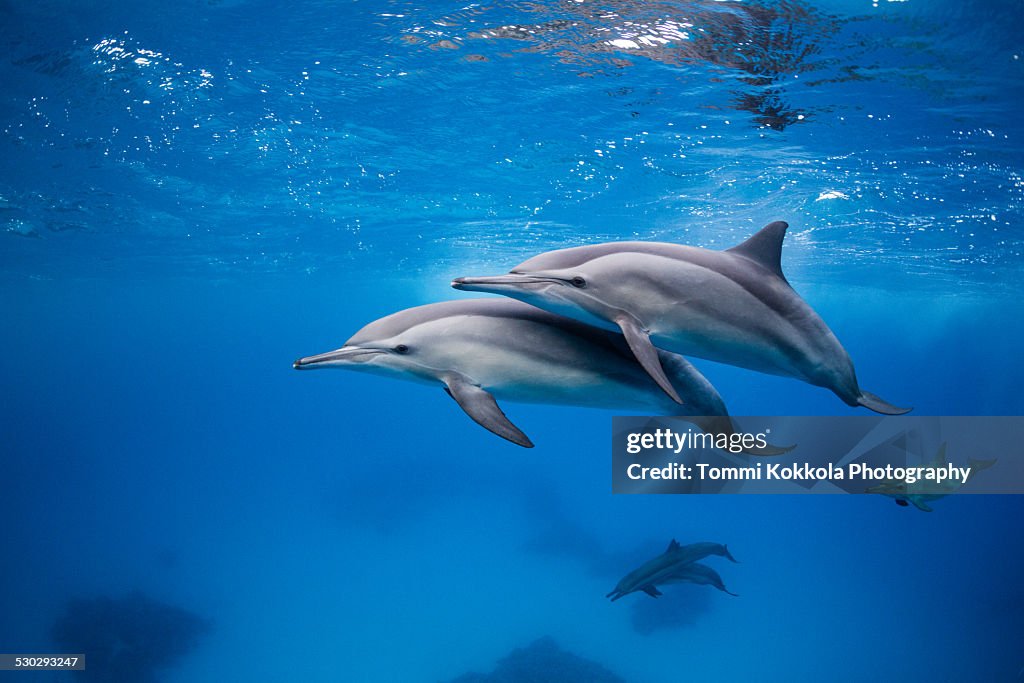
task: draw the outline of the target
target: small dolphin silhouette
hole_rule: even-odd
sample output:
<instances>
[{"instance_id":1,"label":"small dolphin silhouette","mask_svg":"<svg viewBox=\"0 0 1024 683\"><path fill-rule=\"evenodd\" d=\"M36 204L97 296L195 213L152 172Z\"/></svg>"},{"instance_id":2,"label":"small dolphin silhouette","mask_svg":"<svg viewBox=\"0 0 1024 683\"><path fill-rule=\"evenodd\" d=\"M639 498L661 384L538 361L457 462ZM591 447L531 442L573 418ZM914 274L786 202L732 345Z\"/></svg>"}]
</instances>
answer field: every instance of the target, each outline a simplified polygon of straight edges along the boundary
<instances>
[{"instance_id":1,"label":"small dolphin silhouette","mask_svg":"<svg viewBox=\"0 0 1024 683\"><path fill-rule=\"evenodd\" d=\"M929 512L934 510L927 504L956 492L967 482L950 479L939 482L921 479L910 484L903 480L885 480L865 490L869 493L874 493L894 498L897 505L905 507L911 504L922 511ZM947 464L947 445L945 441L939 448L934 459L924 467L943 469ZM979 460L969 457L968 462L970 474L968 478L973 477L977 472L988 468L995 464L996 460Z\"/></svg>"},{"instance_id":2,"label":"small dolphin silhouette","mask_svg":"<svg viewBox=\"0 0 1024 683\"><path fill-rule=\"evenodd\" d=\"M614 601L634 591L642 591L653 597L662 595L657 586L670 583L691 582L713 585L723 591L727 592L720 578L711 568L701 564L697 561L711 555L719 555L736 562L726 546L721 544L704 542L682 546L674 538L664 553L647 562L621 579L613 590L606 595Z\"/></svg>"},{"instance_id":3,"label":"small dolphin silhouette","mask_svg":"<svg viewBox=\"0 0 1024 683\"><path fill-rule=\"evenodd\" d=\"M680 566L662 578L661 585L676 583L694 583L700 585L711 585L719 590L735 597L739 596L727 589L719 574L710 566L697 562Z\"/></svg>"}]
</instances>

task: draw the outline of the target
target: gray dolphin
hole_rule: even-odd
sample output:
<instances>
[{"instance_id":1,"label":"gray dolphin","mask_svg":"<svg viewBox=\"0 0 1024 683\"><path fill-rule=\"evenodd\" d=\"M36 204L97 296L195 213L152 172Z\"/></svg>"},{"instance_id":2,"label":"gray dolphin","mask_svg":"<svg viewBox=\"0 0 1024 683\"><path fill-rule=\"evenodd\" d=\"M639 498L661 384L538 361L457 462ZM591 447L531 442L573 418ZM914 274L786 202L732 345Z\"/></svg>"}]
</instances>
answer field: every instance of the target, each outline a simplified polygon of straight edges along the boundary
<instances>
[{"instance_id":1,"label":"gray dolphin","mask_svg":"<svg viewBox=\"0 0 1024 683\"><path fill-rule=\"evenodd\" d=\"M925 512L934 511L928 504L958 491L967 482L950 479L940 483L922 479L910 485L904 480L887 480L866 489L866 493L875 493L893 498L898 505L906 507L910 504ZM923 464L924 467L939 469L947 466L947 443L943 441L934 459L929 463ZM980 460L968 458L969 479L977 472L995 465L996 459Z\"/></svg>"},{"instance_id":2,"label":"gray dolphin","mask_svg":"<svg viewBox=\"0 0 1024 683\"><path fill-rule=\"evenodd\" d=\"M621 335L567 319L511 299L475 299L436 303L403 310L366 325L338 350L299 359L293 364L296 369L349 368L442 386L472 419L495 434L524 447L533 447L531 440L508 419L496 402L497 398L523 402L647 410L680 416L680 406L668 399L636 361ZM734 429L721 397L707 379L682 356L661 350L658 361L685 398L684 413L696 419L690 420L706 431L733 433ZM757 453L767 456L787 450L770 447Z\"/></svg>"},{"instance_id":3,"label":"gray dolphin","mask_svg":"<svg viewBox=\"0 0 1024 683\"><path fill-rule=\"evenodd\" d=\"M801 380L830 389L849 405L860 405L884 414L901 414L911 409L899 408L860 388L849 356L827 325L787 282L781 270L781 247L788 224L775 221L739 245L721 252L669 243L641 242L606 243L551 251L531 258L502 276L456 278L451 285L457 289L502 294L605 329L621 329L638 360L669 396L678 401L679 397L661 366L655 345L675 352Z\"/></svg>"},{"instance_id":4,"label":"gray dolphin","mask_svg":"<svg viewBox=\"0 0 1024 683\"><path fill-rule=\"evenodd\" d=\"M692 583L700 585L710 585L732 596L738 596L726 588L719 574L709 566L696 561L679 567L660 579L662 584L685 583Z\"/></svg>"},{"instance_id":5,"label":"gray dolphin","mask_svg":"<svg viewBox=\"0 0 1024 683\"><path fill-rule=\"evenodd\" d=\"M692 562L713 555L722 556L734 563L738 562L732 555L726 545L712 542L701 542L689 544L682 546L674 541L669 547L675 546L676 559L681 563L686 562Z\"/></svg>"},{"instance_id":6,"label":"gray dolphin","mask_svg":"<svg viewBox=\"0 0 1024 683\"><path fill-rule=\"evenodd\" d=\"M696 570L697 574L685 570L705 557L712 555L719 555L737 562L725 545L707 542L698 543L682 546L674 538L664 553L650 560L628 574L619 581L615 588L606 595L614 601L628 594L639 590L657 598L661 593L656 586L668 583L690 581L698 583L711 583L710 579L706 581L697 581L692 578L678 578L695 576L702 570Z\"/></svg>"}]
</instances>

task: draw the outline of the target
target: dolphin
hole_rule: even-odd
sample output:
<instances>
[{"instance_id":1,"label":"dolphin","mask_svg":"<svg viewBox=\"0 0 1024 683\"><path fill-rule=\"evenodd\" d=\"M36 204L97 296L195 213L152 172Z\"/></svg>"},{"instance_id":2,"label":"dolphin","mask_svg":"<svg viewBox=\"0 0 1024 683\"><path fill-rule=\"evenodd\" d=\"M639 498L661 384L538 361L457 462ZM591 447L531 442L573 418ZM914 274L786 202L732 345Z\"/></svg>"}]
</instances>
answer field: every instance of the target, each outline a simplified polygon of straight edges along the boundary
<instances>
[{"instance_id":1,"label":"dolphin","mask_svg":"<svg viewBox=\"0 0 1024 683\"><path fill-rule=\"evenodd\" d=\"M619 581L615 588L606 595L614 601L628 594L639 590L657 598L661 593L656 587L661 584L686 581L715 584L705 575L705 580L698 581L691 578L677 578L682 576L692 577L697 575L685 570L709 555L719 555L736 562L726 546L716 543L704 542L683 546L673 538L665 552L642 565L628 574Z\"/></svg>"},{"instance_id":2,"label":"dolphin","mask_svg":"<svg viewBox=\"0 0 1024 683\"><path fill-rule=\"evenodd\" d=\"M768 225L739 245L721 252L677 244L649 242L614 242L557 250L537 255L500 276L456 278L451 284L455 289L502 294L605 329L621 330L638 360L664 391L675 400L681 400L660 363L657 346L670 351L793 378L830 389L850 406L863 406L883 414L903 414L911 409L897 407L860 388L849 356L827 325L791 287L781 270L781 248L788 224L779 220Z\"/></svg>"},{"instance_id":3,"label":"dolphin","mask_svg":"<svg viewBox=\"0 0 1024 683\"><path fill-rule=\"evenodd\" d=\"M866 492L892 497L899 506L906 507L911 504L925 513L934 511L928 504L958 491L966 482L950 479L939 482L922 479L910 484L903 480L891 479L867 488ZM995 465L996 460L980 460L968 458L969 480L977 472ZM922 466L937 469L947 466L946 445L945 441L939 448L932 462Z\"/></svg>"},{"instance_id":4,"label":"dolphin","mask_svg":"<svg viewBox=\"0 0 1024 683\"><path fill-rule=\"evenodd\" d=\"M732 555L726 545L710 542L701 542L689 544L681 546L673 540L675 546L677 559L681 562L692 562L713 555L722 556L734 563L738 562ZM672 543L669 548L673 548Z\"/></svg>"},{"instance_id":5,"label":"dolphin","mask_svg":"<svg viewBox=\"0 0 1024 683\"><path fill-rule=\"evenodd\" d=\"M680 406L666 397L634 358L621 335L558 316L515 300L488 298L435 303L403 310L366 325L337 350L295 360L295 369L344 368L398 377L442 387L474 421L497 435L523 447L533 447L531 440L506 417L496 400L659 411L663 414L680 415ZM722 399L711 383L682 356L661 350L658 361L686 399L683 412L705 431L731 433L735 431ZM768 456L787 450L770 447L755 453Z\"/></svg>"},{"instance_id":6,"label":"dolphin","mask_svg":"<svg viewBox=\"0 0 1024 683\"><path fill-rule=\"evenodd\" d=\"M680 566L661 579L661 585L677 583L692 583L700 585L710 585L732 596L738 596L727 589L719 574L710 566L697 562Z\"/></svg>"}]
</instances>

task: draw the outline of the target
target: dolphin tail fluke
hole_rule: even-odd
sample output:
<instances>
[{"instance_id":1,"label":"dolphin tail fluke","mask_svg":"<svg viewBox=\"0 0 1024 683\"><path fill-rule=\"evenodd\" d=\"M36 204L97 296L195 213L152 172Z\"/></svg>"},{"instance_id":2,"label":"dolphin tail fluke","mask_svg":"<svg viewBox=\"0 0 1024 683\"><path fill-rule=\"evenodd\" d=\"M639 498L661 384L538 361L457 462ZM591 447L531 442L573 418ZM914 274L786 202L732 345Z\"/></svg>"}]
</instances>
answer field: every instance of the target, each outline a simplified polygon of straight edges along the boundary
<instances>
[{"instance_id":1,"label":"dolphin tail fluke","mask_svg":"<svg viewBox=\"0 0 1024 683\"><path fill-rule=\"evenodd\" d=\"M498 405L493 395L482 388L471 383L461 377L452 377L447 379L445 388L448 393L473 420L493 433L522 447L530 448L534 446L530 439L509 420Z\"/></svg>"},{"instance_id":2,"label":"dolphin tail fluke","mask_svg":"<svg viewBox=\"0 0 1024 683\"><path fill-rule=\"evenodd\" d=\"M727 545L723 545L724 556L731 561L735 563L739 563L738 562L728 549Z\"/></svg>"},{"instance_id":3,"label":"dolphin tail fluke","mask_svg":"<svg viewBox=\"0 0 1024 683\"><path fill-rule=\"evenodd\" d=\"M901 415L909 412L914 408L901 408L887 402L870 392L862 391L860 395L856 400L857 404L867 408L878 413L888 415Z\"/></svg>"},{"instance_id":4,"label":"dolphin tail fluke","mask_svg":"<svg viewBox=\"0 0 1024 683\"><path fill-rule=\"evenodd\" d=\"M662 366L658 351L653 345L647 332L643 330L636 320L628 316L622 316L615 321L619 326L631 350L638 361L651 377L665 393L677 403L682 404L682 400L668 378Z\"/></svg>"},{"instance_id":5,"label":"dolphin tail fluke","mask_svg":"<svg viewBox=\"0 0 1024 683\"><path fill-rule=\"evenodd\" d=\"M968 465L971 469L971 475L979 471L992 467L997 461L996 459L980 460L973 458L968 458Z\"/></svg>"}]
</instances>

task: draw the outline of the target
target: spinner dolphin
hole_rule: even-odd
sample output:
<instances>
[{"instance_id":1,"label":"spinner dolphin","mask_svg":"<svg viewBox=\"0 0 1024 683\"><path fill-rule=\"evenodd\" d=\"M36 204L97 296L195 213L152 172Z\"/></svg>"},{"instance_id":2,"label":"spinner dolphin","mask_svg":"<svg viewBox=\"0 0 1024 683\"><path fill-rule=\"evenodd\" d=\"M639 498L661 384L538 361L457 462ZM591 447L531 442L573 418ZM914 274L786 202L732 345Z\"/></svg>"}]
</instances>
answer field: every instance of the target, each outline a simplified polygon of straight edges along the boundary
<instances>
[{"instance_id":1,"label":"spinner dolphin","mask_svg":"<svg viewBox=\"0 0 1024 683\"><path fill-rule=\"evenodd\" d=\"M676 401L681 399L664 369L656 346L670 351L793 378L830 389L850 406L862 406L887 415L907 412L860 388L849 355L823 320L791 287L781 270L781 250L787 223L773 222L741 244L724 251L657 242L623 242L598 244L546 252L524 262L505 275L456 278L451 285L457 289L502 294L605 329L621 330L635 356L661 388Z\"/></svg>"},{"instance_id":2,"label":"spinner dolphin","mask_svg":"<svg viewBox=\"0 0 1024 683\"><path fill-rule=\"evenodd\" d=\"M366 325L338 350L299 359L293 364L296 369L343 368L381 374L443 387L472 419L495 434L524 447L533 447L531 440L507 418L496 400L656 411L660 414L692 416L695 424L706 431L733 433L734 429L721 397L707 379L684 358L671 352L658 351L659 365L684 397L683 406L672 402L637 363L621 334L596 328L510 299L474 299L430 304L400 311ZM770 447L755 454L770 455L789 450Z\"/></svg>"},{"instance_id":3,"label":"spinner dolphin","mask_svg":"<svg viewBox=\"0 0 1024 683\"><path fill-rule=\"evenodd\" d=\"M653 597L658 597L662 594L657 587L664 584L688 582L713 586L732 595L725 587L719 575L711 568L697 561L712 555L719 555L737 562L725 545L708 542L695 543L684 546L673 539L664 553L648 561L622 578L613 590L606 595L613 601L633 592L642 591Z\"/></svg>"}]
</instances>

